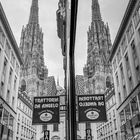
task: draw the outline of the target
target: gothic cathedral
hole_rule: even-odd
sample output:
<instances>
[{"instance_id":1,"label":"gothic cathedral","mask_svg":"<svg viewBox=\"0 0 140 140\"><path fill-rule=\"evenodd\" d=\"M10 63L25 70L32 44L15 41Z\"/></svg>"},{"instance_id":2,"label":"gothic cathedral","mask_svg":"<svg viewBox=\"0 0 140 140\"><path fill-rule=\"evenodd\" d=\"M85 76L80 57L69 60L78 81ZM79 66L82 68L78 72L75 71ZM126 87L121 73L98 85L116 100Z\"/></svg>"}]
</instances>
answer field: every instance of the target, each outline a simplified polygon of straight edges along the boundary
<instances>
[{"instance_id":1,"label":"gothic cathedral","mask_svg":"<svg viewBox=\"0 0 140 140\"><path fill-rule=\"evenodd\" d=\"M44 64L44 60L43 41L43 35L42 30L39 25L38 12L38 0L32 0L32 3L30 11L30 15L28 23L25 28L24 26L21 33L20 46L20 50L24 63L24 64L21 69L21 89L22 91L26 91L27 93L31 98L35 96L40 96L46 89L46 83L48 75L48 71L45 65Z\"/></svg>"},{"instance_id":2,"label":"gothic cathedral","mask_svg":"<svg viewBox=\"0 0 140 140\"><path fill-rule=\"evenodd\" d=\"M108 63L108 58L110 54L111 48L112 46L110 37L110 33L108 25L109 24L105 25L104 23L101 16L99 2L98 4L98 0L92 0L92 20L91 25L87 33L88 40L87 57L87 61L85 67L83 68L84 76L86 80L85 83L86 87L85 89L87 94L103 94L106 88L107 87L111 86L112 79L111 72L111 66L109 62Z\"/></svg>"}]
</instances>

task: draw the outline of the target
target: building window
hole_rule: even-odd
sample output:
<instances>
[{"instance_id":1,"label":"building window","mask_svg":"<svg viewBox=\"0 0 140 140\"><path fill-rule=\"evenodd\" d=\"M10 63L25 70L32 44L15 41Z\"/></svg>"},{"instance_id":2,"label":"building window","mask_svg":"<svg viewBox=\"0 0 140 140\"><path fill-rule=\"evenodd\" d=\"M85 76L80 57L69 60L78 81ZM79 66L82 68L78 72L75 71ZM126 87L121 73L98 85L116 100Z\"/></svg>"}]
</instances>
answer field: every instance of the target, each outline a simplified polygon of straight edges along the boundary
<instances>
[{"instance_id":1,"label":"building window","mask_svg":"<svg viewBox=\"0 0 140 140\"><path fill-rule=\"evenodd\" d=\"M18 121L20 121L20 112L18 115Z\"/></svg>"},{"instance_id":2,"label":"building window","mask_svg":"<svg viewBox=\"0 0 140 140\"><path fill-rule=\"evenodd\" d=\"M125 108L124 110L125 112L126 117L126 121L130 119L131 117L130 105L128 104Z\"/></svg>"},{"instance_id":3,"label":"building window","mask_svg":"<svg viewBox=\"0 0 140 140\"><path fill-rule=\"evenodd\" d=\"M140 20L140 7L138 7L134 14L133 19L135 27L136 28Z\"/></svg>"},{"instance_id":4,"label":"building window","mask_svg":"<svg viewBox=\"0 0 140 140\"><path fill-rule=\"evenodd\" d=\"M19 66L17 62L16 65L16 73L19 74Z\"/></svg>"},{"instance_id":5,"label":"building window","mask_svg":"<svg viewBox=\"0 0 140 140\"><path fill-rule=\"evenodd\" d=\"M123 110L119 113L121 125L123 125L125 123L125 119L124 110Z\"/></svg>"},{"instance_id":6,"label":"building window","mask_svg":"<svg viewBox=\"0 0 140 140\"><path fill-rule=\"evenodd\" d=\"M8 125L9 112L8 111L4 109L3 120L4 123L7 127Z\"/></svg>"},{"instance_id":7,"label":"building window","mask_svg":"<svg viewBox=\"0 0 140 140\"><path fill-rule=\"evenodd\" d=\"M112 122L110 122L110 126L111 132L113 131L112 124Z\"/></svg>"},{"instance_id":8,"label":"building window","mask_svg":"<svg viewBox=\"0 0 140 140\"><path fill-rule=\"evenodd\" d=\"M13 83L11 82L12 78L12 76L13 70L10 68L9 77L9 84Z\"/></svg>"},{"instance_id":9,"label":"building window","mask_svg":"<svg viewBox=\"0 0 140 140\"><path fill-rule=\"evenodd\" d=\"M2 46L3 47L4 47L5 37L5 36L0 26L0 42Z\"/></svg>"},{"instance_id":10,"label":"building window","mask_svg":"<svg viewBox=\"0 0 140 140\"><path fill-rule=\"evenodd\" d=\"M9 122L9 126L13 131L14 122L14 118L11 114L10 117Z\"/></svg>"},{"instance_id":11,"label":"building window","mask_svg":"<svg viewBox=\"0 0 140 140\"><path fill-rule=\"evenodd\" d=\"M127 86L123 85L123 89L124 99L128 96L127 95L126 87Z\"/></svg>"},{"instance_id":12,"label":"building window","mask_svg":"<svg viewBox=\"0 0 140 140\"><path fill-rule=\"evenodd\" d=\"M113 63L113 67L114 71L115 71L117 67L116 58L114 58Z\"/></svg>"},{"instance_id":13,"label":"building window","mask_svg":"<svg viewBox=\"0 0 140 140\"><path fill-rule=\"evenodd\" d=\"M133 27L132 20L128 28L127 33L127 35L128 43L132 37L134 33L134 28Z\"/></svg>"},{"instance_id":14,"label":"building window","mask_svg":"<svg viewBox=\"0 0 140 140\"><path fill-rule=\"evenodd\" d=\"M135 44L134 39L131 44L132 54L133 59L136 72L137 81L139 82L140 80L140 73L139 62L138 58Z\"/></svg>"},{"instance_id":15,"label":"building window","mask_svg":"<svg viewBox=\"0 0 140 140\"><path fill-rule=\"evenodd\" d=\"M130 69L130 67L129 60L127 52L125 56L126 68L128 72Z\"/></svg>"},{"instance_id":16,"label":"building window","mask_svg":"<svg viewBox=\"0 0 140 140\"><path fill-rule=\"evenodd\" d=\"M117 57L118 65L122 57L121 54L120 47L117 52Z\"/></svg>"},{"instance_id":17,"label":"building window","mask_svg":"<svg viewBox=\"0 0 140 140\"><path fill-rule=\"evenodd\" d=\"M6 43L5 52L8 58L10 58L10 55L11 49L9 44L7 40Z\"/></svg>"},{"instance_id":18,"label":"building window","mask_svg":"<svg viewBox=\"0 0 140 140\"><path fill-rule=\"evenodd\" d=\"M21 124L17 123L17 134L19 134L19 125Z\"/></svg>"},{"instance_id":19,"label":"building window","mask_svg":"<svg viewBox=\"0 0 140 140\"><path fill-rule=\"evenodd\" d=\"M14 90L16 90L17 78L15 75L14 84Z\"/></svg>"},{"instance_id":20,"label":"building window","mask_svg":"<svg viewBox=\"0 0 140 140\"><path fill-rule=\"evenodd\" d=\"M7 90L6 101L9 105L10 102L10 90Z\"/></svg>"},{"instance_id":21,"label":"building window","mask_svg":"<svg viewBox=\"0 0 140 140\"><path fill-rule=\"evenodd\" d=\"M115 110L113 110L113 117L115 117Z\"/></svg>"},{"instance_id":22,"label":"building window","mask_svg":"<svg viewBox=\"0 0 140 140\"><path fill-rule=\"evenodd\" d=\"M121 75L121 79L124 80L124 75L122 63L121 62L120 69Z\"/></svg>"},{"instance_id":23,"label":"building window","mask_svg":"<svg viewBox=\"0 0 140 140\"><path fill-rule=\"evenodd\" d=\"M126 36L124 36L121 43L122 54L124 54L125 51L127 47Z\"/></svg>"},{"instance_id":24,"label":"building window","mask_svg":"<svg viewBox=\"0 0 140 140\"><path fill-rule=\"evenodd\" d=\"M137 59L137 54L136 47L134 39L131 44L132 54L134 60Z\"/></svg>"},{"instance_id":25,"label":"building window","mask_svg":"<svg viewBox=\"0 0 140 140\"><path fill-rule=\"evenodd\" d=\"M135 116L139 111L138 110L138 106L137 97L135 97L131 100L130 105L131 103L132 115Z\"/></svg>"},{"instance_id":26,"label":"building window","mask_svg":"<svg viewBox=\"0 0 140 140\"><path fill-rule=\"evenodd\" d=\"M15 57L13 52L12 51L11 58L11 63L14 69L15 63Z\"/></svg>"},{"instance_id":27,"label":"building window","mask_svg":"<svg viewBox=\"0 0 140 140\"><path fill-rule=\"evenodd\" d=\"M4 84L5 83L1 82L0 93L0 94L3 98L4 92Z\"/></svg>"},{"instance_id":28,"label":"building window","mask_svg":"<svg viewBox=\"0 0 140 140\"><path fill-rule=\"evenodd\" d=\"M129 83L130 91L134 90L133 89L133 84L132 78L131 74L132 76L130 66L128 55L126 52L125 59L127 72Z\"/></svg>"},{"instance_id":29,"label":"building window","mask_svg":"<svg viewBox=\"0 0 140 140\"><path fill-rule=\"evenodd\" d=\"M115 133L116 140L118 140L118 133Z\"/></svg>"},{"instance_id":30,"label":"building window","mask_svg":"<svg viewBox=\"0 0 140 140\"><path fill-rule=\"evenodd\" d=\"M53 131L58 131L59 129L58 130L59 125L57 124L53 124Z\"/></svg>"},{"instance_id":31,"label":"building window","mask_svg":"<svg viewBox=\"0 0 140 140\"><path fill-rule=\"evenodd\" d=\"M123 103L122 102L122 100L120 92L118 93L119 99L119 104Z\"/></svg>"},{"instance_id":32,"label":"building window","mask_svg":"<svg viewBox=\"0 0 140 140\"><path fill-rule=\"evenodd\" d=\"M14 109L15 101L15 97L12 97L12 106Z\"/></svg>"},{"instance_id":33,"label":"building window","mask_svg":"<svg viewBox=\"0 0 140 140\"><path fill-rule=\"evenodd\" d=\"M3 73L4 79L6 77L7 67L7 59L5 57L3 69L2 75ZM4 81L3 80L3 82L4 82Z\"/></svg>"},{"instance_id":34,"label":"building window","mask_svg":"<svg viewBox=\"0 0 140 140\"><path fill-rule=\"evenodd\" d=\"M119 88L119 83L118 74L116 72L115 76L116 78L117 88Z\"/></svg>"}]
</instances>

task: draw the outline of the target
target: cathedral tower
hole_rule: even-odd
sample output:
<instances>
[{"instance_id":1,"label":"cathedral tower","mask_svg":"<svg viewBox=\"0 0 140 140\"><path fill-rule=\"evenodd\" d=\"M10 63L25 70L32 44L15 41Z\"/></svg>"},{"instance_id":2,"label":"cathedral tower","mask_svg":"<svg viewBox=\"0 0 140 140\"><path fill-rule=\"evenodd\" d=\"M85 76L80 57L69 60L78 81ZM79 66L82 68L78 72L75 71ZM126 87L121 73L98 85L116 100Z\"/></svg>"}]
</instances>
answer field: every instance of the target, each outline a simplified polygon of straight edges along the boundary
<instances>
[{"instance_id":1,"label":"cathedral tower","mask_svg":"<svg viewBox=\"0 0 140 140\"><path fill-rule=\"evenodd\" d=\"M21 55L22 55L24 62L24 64L21 69L21 89L22 91L26 90L26 91L30 97L36 96L42 94L44 89L45 89L45 82L48 76L48 71L44 64L44 60L43 41L43 35L42 30L39 25L38 12L39 11L38 6L38 0L32 0L32 4L30 10L30 14L28 23L25 28L24 26L21 33L20 46Z\"/></svg>"},{"instance_id":2,"label":"cathedral tower","mask_svg":"<svg viewBox=\"0 0 140 140\"><path fill-rule=\"evenodd\" d=\"M102 19L100 11L100 7L98 1L99 0L92 0L92 21L87 33L88 41L87 58L87 62L83 70L84 72L84 76L86 77L87 87L87 93L92 94L99 94L104 93L105 89L110 86L111 82L111 67L108 61L108 59L110 52L112 44L111 45L110 33L108 25L105 25Z\"/></svg>"}]
</instances>

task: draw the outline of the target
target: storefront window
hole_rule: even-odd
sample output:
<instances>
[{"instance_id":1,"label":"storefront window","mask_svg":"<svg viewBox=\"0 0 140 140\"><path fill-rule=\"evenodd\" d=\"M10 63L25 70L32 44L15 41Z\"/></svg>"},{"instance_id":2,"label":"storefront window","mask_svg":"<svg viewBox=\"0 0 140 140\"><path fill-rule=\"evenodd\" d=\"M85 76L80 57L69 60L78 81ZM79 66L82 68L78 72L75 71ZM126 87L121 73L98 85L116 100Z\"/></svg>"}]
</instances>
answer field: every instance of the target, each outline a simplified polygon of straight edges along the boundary
<instances>
[{"instance_id":1,"label":"storefront window","mask_svg":"<svg viewBox=\"0 0 140 140\"><path fill-rule=\"evenodd\" d=\"M131 103L132 115L135 116L138 112L138 105L137 98L135 96L131 101Z\"/></svg>"},{"instance_id":2,"label":"storefront window","mask_svg":"<svg viewBox=\"0 0 140 140\"><path fill-rule=\"evenodd\" d=\"M13 140L13 131L9 130L8 135L8 140Z\"/></svg>"},{"instance_id":3,"label":"storefront window","mask_svg":"<svg viewBox=\"0 0 140 140\"><path fill-rule=\"evenodd\" d=\"M8 125L8 119L9 115L8 111L4 109L3 120L4 124L7 125Z\"/></svg>"},{"instance_id":4,"label":"storefront window","mask_svg":"<svg viewBox=\"0 0 140 140\"><path fill-rule=\"evenodd\" d=\"M10 116L9 125L12 130L13 130L14 120L14 118L11 114Z\"/></svg>"},{"instance_id":5,"label":"storefront window","mask_svg":"<svg viewBox=\"0 0 140 140\"><path fill-rule=\"evenodd\" d=\"M128 104L125 108L126 121L130 119L131 118L130 105Z\"/></svg>"},{"instance_id":6,"label":"storefront window","mask_svg":"<svg viewBox=\"0 0 140 140\"><path fill-rule=\"evenodd\" d=\"M122 126L125 122L125 118L124 111L123 109L120 113L120 120Z\"/></svg>"}]
</instances>

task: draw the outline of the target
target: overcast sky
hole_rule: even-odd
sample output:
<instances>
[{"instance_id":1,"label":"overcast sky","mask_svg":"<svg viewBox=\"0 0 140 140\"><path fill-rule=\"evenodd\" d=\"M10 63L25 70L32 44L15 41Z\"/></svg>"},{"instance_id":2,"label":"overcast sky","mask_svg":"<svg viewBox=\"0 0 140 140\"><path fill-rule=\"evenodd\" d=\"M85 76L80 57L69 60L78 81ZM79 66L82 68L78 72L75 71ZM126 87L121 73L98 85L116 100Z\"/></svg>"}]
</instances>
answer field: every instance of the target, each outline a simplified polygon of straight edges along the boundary
<instances>
[{"instance_id":1,"label":"overcast sky","mask_svg":"<svg viewBox=\"0 0 140 140\"><path fill-rule=\"evenodd\" d=\"M49 76L55 76L55 80L59 77L61 87L62 86L63 86L64 77L63 64L63 59L61 51L60 40L57 35L56 11L58 8L58 1L60 0L39 0L39 23L41 28L42 28L44 35L44 54L45 64L48 68ZM93 0L79 0L77 27L76 40L76 52L75 56L76 62L75 61L76 67L76 74L82 74L84 65L86 64L87 42L87 34L88 28L91 24L91 1ZM2 5L10 25L18 45L19 45L22 27L27 25L29 17L31 2L32 4L32 0L1 0ZM102 19L103 19L104 23L108 23L110 29L112 44L113 42L124 14L127 5L129 0L99 0L100 7Z\"/></svg>"}]
</instances>

